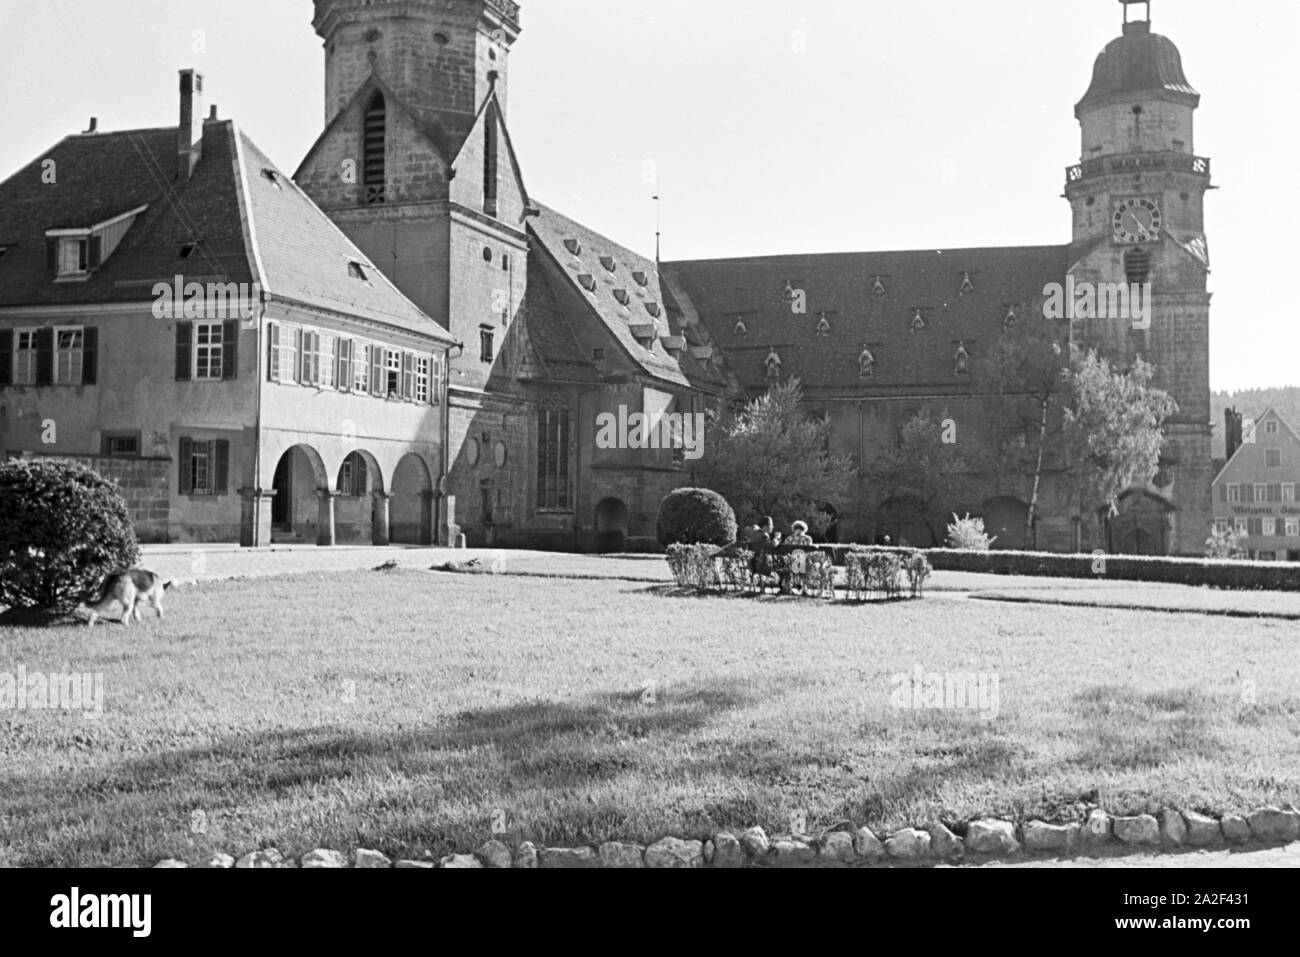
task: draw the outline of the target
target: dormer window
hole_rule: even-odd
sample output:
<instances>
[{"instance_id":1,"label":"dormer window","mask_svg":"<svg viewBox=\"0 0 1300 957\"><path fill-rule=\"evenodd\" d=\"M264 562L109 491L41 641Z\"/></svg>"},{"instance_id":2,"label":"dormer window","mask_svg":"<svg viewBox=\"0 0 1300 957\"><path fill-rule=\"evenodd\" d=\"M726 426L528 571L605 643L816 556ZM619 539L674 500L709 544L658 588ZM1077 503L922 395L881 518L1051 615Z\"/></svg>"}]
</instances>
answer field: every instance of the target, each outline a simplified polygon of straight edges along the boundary
<instances>
[{"instance_id":1,"label":"dormer window","mask_svg":"<svg viewBox=\"0 0 1300 957\"><path fill-rule=\"evenodd\" d=\"M261 176L267 180L278 189L280 188L279 175L276 170L269 168L263 168L261 171Z\"/></svg>"},{"instance_id":2,"label":"dormer window","mask_svg":"<svg viewBox=\"0 0 1300 957\"><path fill-rule=\"evenodd\" d=\"M643 287L648 286L648 275L643 271L637 271L633 273L634 282Z\"/></svg>"},{"instance_id":3,"label":"dormer window","mask_svg":"<svg viewBox=\"0 0 1300 957\"><path fill-rule=\"evenodd\" d=\"M362 264L353 261L348 263L348 274L350 278L362 281L368 282L368 276Z\"/></svg>"},{"instance_id":4,"label":"dormer window","mask_svg":"<svg viewBox=\"0 0 1300 957\"><path fill-rule=\"evenodd\" d=\"M590 274L582 274L578 276L578 281L584 289L590 293L595 292L597 288L595 277Z\"/></svg>"},{"instance_id":5,"label":"dormer window","mask_svg":"<svg viewBox=\"0 0 1300 957\"><path fill-rule=\"evenodd\" d=\"M616 268L616 263L612 256L603 256L599 258L602 265L608 272L614 272Z\"/></svg>"},{"instance_id":6,"label":"dormer window","mask_svg":"<svg viewBox=\"0 0 1300 957\"><path fill-rule=\"evenodd\" d=\"M656 302L649 302L645 304L646 310L653 316L657 318L661 315L661 306Z\"/></svg>"},{"instance_id":7,"label":"dormer window","mask_svg":"<svg viewBox=\"0 0 1300 957\"><path fill-rule=\"evenodd\" d=\"M57 281L73 281L87 279L109 257L131 228L136 218L147 209L147 205L139 207L87 228L66 228L46 230L47 253L46 270L54 274Z\"/></svg>"},{"instance_id":8,"label":"dormer window","mask_svg":"<svg viewBox=\"0 0 1300 957\"><path fill-rule=\"evenodd\" d=\"M628 306L630 301L630 296L627 290L619 288L614 290L613 293L616 300L623 306Z\"/></svg>"},{"instance_id":9,"label":"dormer window","mask_svg":"<svg viewBox=\"0 0 1300 957\"><path fill-rule=\"evenodd\" d=\"M569 253L575 256L580 256L582 250L581 243L576 239L570 238L563 241L565 247Z\"/></svg>"}]
</instances>

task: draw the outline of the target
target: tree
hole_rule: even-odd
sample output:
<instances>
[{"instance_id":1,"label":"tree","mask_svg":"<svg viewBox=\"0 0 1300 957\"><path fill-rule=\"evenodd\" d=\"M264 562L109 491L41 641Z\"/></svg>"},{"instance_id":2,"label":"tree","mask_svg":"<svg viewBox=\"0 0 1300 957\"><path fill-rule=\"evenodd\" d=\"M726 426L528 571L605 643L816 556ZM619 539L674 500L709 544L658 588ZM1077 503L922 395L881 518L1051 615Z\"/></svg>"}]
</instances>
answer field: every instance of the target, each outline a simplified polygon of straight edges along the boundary
<instances>
[{"instance_id":1,"label":"tree","mask_svg":"<svg viewBox=\"0 0 1300 957\"><path fill-rule=\"evenodd\" d=\"M801 407L803 396L800 380L772 386L767 393L736 408L730 407L711 413L708 424L709 450L700 469L701 483L724 496L744 523L746 515L771 516L781 525L803 519L814 533L824 533L832 521L824 506L843 497L855 472L849 457L829 453L830 421L808 416Z\"/></svg>"},{"instance_id":2,"label":"tree","mask_svg":"<svg viewBox=\"0 0 1300 957\"><path fill-rule=\"evenodd\" d=\"M917 501L925 521L936 541L943 540L937 533L949 507L969 494L976 471L974 460L950 432L951 424L923 410L904 422L900 429L898 446L883 451L864 467L864 472L884 502L902 492Z\"/></svg>"},{"instance_id":3,"label":"tree","mask_svg":"<svg viewBox=\"0 0 1300 957\"><path fill-rule=\"evenodd\" d=\"M1177 404L1168 394L1152 385L1155 369L1139 357L1128 372L1117 372L1092 349L1085 353L1076 352L1068 375L1063 437L1069 456L1069 469L1082 509L1108 508L1111 515L1117 514L1119 495L1132 486L1145 484L1157 473L1163 440L1163 423L1178 410Z\"/></svg>"}]
</instances>

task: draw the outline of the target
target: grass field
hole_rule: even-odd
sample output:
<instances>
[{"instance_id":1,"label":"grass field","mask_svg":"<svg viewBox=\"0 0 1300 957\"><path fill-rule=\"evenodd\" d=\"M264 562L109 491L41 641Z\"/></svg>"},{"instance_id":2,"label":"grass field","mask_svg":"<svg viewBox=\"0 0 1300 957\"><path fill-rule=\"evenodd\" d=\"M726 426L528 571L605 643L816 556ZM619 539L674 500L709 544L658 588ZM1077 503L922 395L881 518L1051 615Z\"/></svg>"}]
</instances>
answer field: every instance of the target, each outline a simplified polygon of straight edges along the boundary
<instances>
[{"instance_id":1,"label":"grass field","mask_svg":"<svg viewBox=\"0 0 1300 957\"><path fill-rule=\"evenodd\" d=\"M372 847L403 858L468 851L489 838L494 811L503 810L510 833L546 846L653 840L758 825L786 831L792 812L804 812L811 832L848 820L885 830L939 819L953 823L984 815L1071 820L1091 801L1123 813L1173 806L1214 813L1300 799L1300 657L1294 623L968 601L947 597L864 608L793 601L682 597L644 582L396 573L323 574L207 584L172 595L167 620L135 627L0 629L0 672L102 672L106 705L99 721L74 712L0 710L0 865L134 864L275 846L292 857L316 847ZM896 708L894 675L925 672L993 674L998 678L998 713L986 721L971 711Z\"/></svg>"}]
</instances>

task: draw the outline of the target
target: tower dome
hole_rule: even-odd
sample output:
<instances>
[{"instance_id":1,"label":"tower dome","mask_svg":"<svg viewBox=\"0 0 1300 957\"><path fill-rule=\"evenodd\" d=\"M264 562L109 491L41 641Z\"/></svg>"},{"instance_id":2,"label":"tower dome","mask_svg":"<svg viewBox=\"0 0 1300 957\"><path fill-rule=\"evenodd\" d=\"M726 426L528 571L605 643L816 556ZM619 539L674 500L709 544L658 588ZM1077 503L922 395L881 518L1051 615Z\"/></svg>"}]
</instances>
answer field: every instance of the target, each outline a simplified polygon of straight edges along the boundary
<instances>
[{"instance_id":1,"label":"tower dome","mask_svg":"<svg viewBox=\"0 0 1300 957\"><path fill-rule=\"evenodd\" d=\"M1184 72L1179 50L1171 40L1151 31L1150 20L1125 22L1122 35L1107 45L1095 62L1091 86L1076 107L1076 117L1081 118L1087 110L1132 98L1134 94L1180 103L1195 108L1199 105L1200 95L1191 85Z\"/></svg>"}]
</instances>

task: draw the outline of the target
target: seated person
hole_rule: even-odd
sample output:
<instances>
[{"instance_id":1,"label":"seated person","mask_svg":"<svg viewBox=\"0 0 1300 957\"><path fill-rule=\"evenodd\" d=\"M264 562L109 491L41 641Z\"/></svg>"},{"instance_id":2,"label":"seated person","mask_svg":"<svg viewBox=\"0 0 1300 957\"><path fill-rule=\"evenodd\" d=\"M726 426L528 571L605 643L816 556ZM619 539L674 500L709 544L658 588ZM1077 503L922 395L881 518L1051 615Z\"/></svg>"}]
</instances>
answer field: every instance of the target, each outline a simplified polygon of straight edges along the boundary
<instances>
[{"instance_id":1,"label":"seated person","mask_svg":"<svg viewBox=\"0 0 1300 957\"><path fill-rule=\"evenodd\" d=\"M796 546L809 547L815 545L812 537L808 534L809 530L808 525L801 521L797 521L792 526L792 534L785 540L785 544L789 546Z\"/></svg>"}]
</instances>

